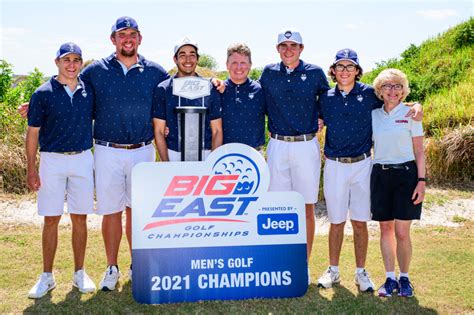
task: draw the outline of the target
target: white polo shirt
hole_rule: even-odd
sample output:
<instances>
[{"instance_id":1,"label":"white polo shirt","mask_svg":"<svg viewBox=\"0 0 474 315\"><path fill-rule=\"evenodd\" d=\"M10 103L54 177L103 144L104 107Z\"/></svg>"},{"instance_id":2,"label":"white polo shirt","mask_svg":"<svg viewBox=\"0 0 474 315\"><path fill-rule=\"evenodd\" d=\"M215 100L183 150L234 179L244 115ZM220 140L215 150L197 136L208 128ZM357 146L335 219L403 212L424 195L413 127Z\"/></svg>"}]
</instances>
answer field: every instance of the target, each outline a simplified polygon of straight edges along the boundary
<instances>
[{"instance_id":1,"label":"white polo shirt","mask_svg":"<svg viewBox=\"0 0 474 315\"><path fill-rule=\"evenodd\" d=\"M376 109L372 111L372 124L373 132L372 139L374 142L374 164L397 164L415 160L412 138L424 135L421 121L415 121L410 117L405 117L410 108L401 102L388 114L383 107Z\"/></svg>"}]
</instances>

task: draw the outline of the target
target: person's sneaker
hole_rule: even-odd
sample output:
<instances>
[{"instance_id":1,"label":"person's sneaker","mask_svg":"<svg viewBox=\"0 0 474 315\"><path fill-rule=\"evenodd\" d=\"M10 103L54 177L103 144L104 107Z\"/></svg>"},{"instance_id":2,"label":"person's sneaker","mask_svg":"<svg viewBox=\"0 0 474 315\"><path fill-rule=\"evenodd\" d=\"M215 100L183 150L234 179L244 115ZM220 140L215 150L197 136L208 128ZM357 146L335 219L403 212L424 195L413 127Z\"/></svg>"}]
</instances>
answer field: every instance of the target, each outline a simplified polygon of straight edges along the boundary
<instances>
[{"instance_id":1,"label":"person's sneaker","mask_svg":"<svg viewBox=\"0 0 474 315\"><path fill-rule=\"evenodd\" d=\"M30 290L28 294L28 297L33 299L37 299L42 297L45 295L51 290L55 288L56 284L54 277L52 273L47 273L43 272L36 283Z\"/></svg>"},{"instance_id":2,"label":"person's sneaker","mask_svg":"<svg viewBox=\"0 0 474 315\"><path fill-rule=\"evenodd\" d=\"M318 287L327 288L331 288L333 284L339 283L341 281L339 272L332 271L330 267L328 267L328 268L324 274L318 279Z\"/></svg>"},{"instance_id":3,"label":"person's sneaker","mask_svg":"<svg viewBox=\"0 0 474 315\"><path fill-rule=\"evenodd\" d=\"M102 291L110 291L115 290L117 284L120 277L120 273L117 266L108 266L104 274L99 286Z\"/></svg>"},{"instance_id":4,"label":"person's sneaker","mask_svg":"<svg viewBox=\"0 0 474 315\"><path fill-rule=\"evenodd\" d=\"M74 271L73 280L73 286L78 288L78 290L82 293L86 293L93 292L96 290L96 286L87 274L84 269L82 269L75 272Z\"/></svg>"},{"instance_id":5,"label":"person's sneaker","mask_svg":"<svg viewBox=\"0 0 474 315\"><path fill-rule=\"evenodd\" d=\"M402 297L413 297L414 295L414 288L413 286L407 277L400 277L399 282L399 290L398 295Z\"/></svg>"},{"instance_id":6,"label":"person's sneaker","mask_svg":"<svg viewBox=\"0 0 474 315\"><path fill-rule=\"evenodd\" d=\"M311 276L310 269L308 266L308 285L312 284L311 283Z\"/></svg>"},{"instance_id":7,"label":"person's sneaker","mask_svg":"<svg viewBox=\"0 0 474 315\"><path fill-rule=\"evenodd\" d=\"M392 279L388 277L385 282L378 290L378 296L383 297L391 297L395 290L397 293L399 289L399 285L397 281Z\"/></svg>"},{"instance_id":8,"label":"person's sneaker","mask_svg":"<svg viewBox=\"0 0 474 315\"><path fill-rule=\"evenodd\" d=\"M357 286L358 286L360 291L365 292L373 292L375 286L370 277L369 273L368 273L365 269L361 272L356 273L355 278L355 282Z\"/></svg>"},{"instance_id":9,"label":"person's sneaker","mask_svg":"<svg viewBox=\"0 0 474 315\"><path fill-rule=\"evenodd\" d=\"M128 272L128 275L129 281L132 281L132 277L133 273L132 270L132 266L131 264Z\"/></svg>"}]
</instances>

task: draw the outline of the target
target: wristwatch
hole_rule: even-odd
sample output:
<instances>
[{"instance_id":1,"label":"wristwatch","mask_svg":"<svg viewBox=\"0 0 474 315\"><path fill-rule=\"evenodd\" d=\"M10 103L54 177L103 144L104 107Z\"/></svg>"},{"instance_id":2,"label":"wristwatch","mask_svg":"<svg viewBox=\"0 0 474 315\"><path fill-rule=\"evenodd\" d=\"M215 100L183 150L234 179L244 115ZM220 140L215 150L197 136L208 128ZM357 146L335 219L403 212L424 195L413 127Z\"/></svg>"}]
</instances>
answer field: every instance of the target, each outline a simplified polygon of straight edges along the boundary
<instances>
[{"instance_id":1,"label":"wristwatch","mask_svg":"<svg viewBox=\"0 0 474 315\"><path fill-rule=\"evenodd\" d=\"M418 180L419 183L421 181L426 182L427 181L425 177L419 177Z\"/></svg>"}]
</instances>

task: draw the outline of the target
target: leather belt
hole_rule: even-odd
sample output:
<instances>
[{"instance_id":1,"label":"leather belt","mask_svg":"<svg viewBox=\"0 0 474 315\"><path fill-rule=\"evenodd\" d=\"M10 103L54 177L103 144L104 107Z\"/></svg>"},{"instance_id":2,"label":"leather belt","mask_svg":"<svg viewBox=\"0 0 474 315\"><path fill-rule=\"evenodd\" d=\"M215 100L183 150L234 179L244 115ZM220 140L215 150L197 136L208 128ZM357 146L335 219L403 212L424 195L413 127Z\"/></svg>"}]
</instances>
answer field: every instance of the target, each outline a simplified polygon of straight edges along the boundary
<instances>
[{"instance_id":1,"label":"leather belt","mask_svg":"<svg viewBox=\"0 0 474 315\"><path fill-rule=\"evenodd\" d=\"M335 161L342 163L353 163L361 161L371 156L370 152L368 152L361 155L354 157L326 157L327 159Z\"/></svg>"},{"instance_id":2,"label":"leather belt","mask_svg":"<svg viewBox=\"0 0 474 315\"><path fill-rule=\"evenodd\" d=\"M414 163L414 161L410 161L408 162L397 164L376 164L373 166L379 167L383 170L395 169L396 170L408 170L410 169L409 165Z\"/></svg>"},{"instance_id":3,"label":"leather belt","mask_svg":"<svg viewBox=\"0 0 474 315\"><path fill-rule=\"evenodd\" d=\"M287 142L294 142L309 141L316 137L316 133L312 133L308 134L304 134L295 136L286 136L275 134L271 134L271 138Z\"/></svg>"},{"instance_id":4,"label":"leather belt","mask_svg":"<svg viewBox=\"0 0 474 315\"><path fill-rule=\"evenodd\" d=\"M81 153L85 151L83 150L79 151L75 151L63 152L54 152L58 154L69 155L76 155Z\"/></svg>"},{"instance_id":5,"label":"leather belt","mask_svg":"<svg viewBox=\"0 0 474 315\"><path fill-rule=\"evenodd\" d=\"M135 144L120 144L104 141L95 139L95 143L99 145L115 148L128 150L135 149L143 147L152 143L152 141L142 142Z\"/></svg>"}]
</instances>

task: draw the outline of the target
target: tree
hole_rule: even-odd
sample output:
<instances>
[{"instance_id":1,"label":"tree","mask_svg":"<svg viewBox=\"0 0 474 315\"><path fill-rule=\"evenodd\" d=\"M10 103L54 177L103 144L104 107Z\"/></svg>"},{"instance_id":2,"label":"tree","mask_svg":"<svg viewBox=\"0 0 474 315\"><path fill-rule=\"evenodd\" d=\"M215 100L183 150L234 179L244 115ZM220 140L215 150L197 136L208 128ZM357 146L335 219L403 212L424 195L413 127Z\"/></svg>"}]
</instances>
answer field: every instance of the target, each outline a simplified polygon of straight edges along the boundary
<instances>
[{"instance_id":1,"label":"tree","mask_svg":"<svg viewBox=\"0 0 474 315\"><path fill-rule=\"evenodd\" d=\"M13 74L12 65L7 62L6 60L0 59L0 102L3 102L8 90L12 87L11 86L13 79Z\"/></svg>"},{"instance_id":2,"label":"tree","mask_svg":"<svg viewBox=\"0 0 474 315\"><path fill-rule=\"evenodd\" d=\"M205 68L207 68L213 70L217 70L218 65L216 60L210 55L206 54L203 54L199 56L198 66Z\"/></svg>"}]
</instances>

